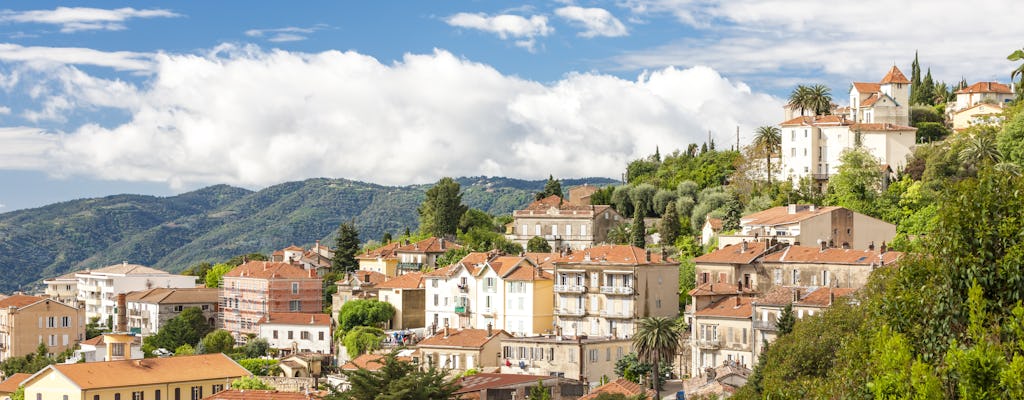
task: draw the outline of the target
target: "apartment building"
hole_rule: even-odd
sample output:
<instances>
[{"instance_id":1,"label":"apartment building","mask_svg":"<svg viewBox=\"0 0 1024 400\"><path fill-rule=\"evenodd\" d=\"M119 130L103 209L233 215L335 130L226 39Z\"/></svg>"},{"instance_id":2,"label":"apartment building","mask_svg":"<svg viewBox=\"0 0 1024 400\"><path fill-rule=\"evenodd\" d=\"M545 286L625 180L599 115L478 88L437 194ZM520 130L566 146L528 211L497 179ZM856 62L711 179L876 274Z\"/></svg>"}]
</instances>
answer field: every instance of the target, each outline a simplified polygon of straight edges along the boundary
<instances>
[{"instance_id":1,"label":"apartment building","mask_svg":"<svg viewBox=\"0 0 1024 400\"><path fill-rule=\"evenodd\" d=\"M601 377L615 377L615 362L633 351L632 339L589 336L572 336L546 335L542 336L518 337L502 340L502 352L503 362L500 373L555 376L582 381L592 388L600 384Z\"/></svg>"},{"instance_id":2,"label":"apartment building","mask_svg":"<svg viewBox=\"0 0 1024 400\"><path fill-rule=\"evenodd\" d=\"M250 376L250 372L224 354L212 354L131 360L49 365L23 382L25 399L46 400L76 400L121 399L125 400L164 399L174 400L206 398L229 387L232 380Z\"/></svg>"},{"instance_id":3,"label":"apartment building","mask_svg":"<svg viewBox=\"0 0 1024 400\"><path fill-rule=\"evenodd\" d=\"M259 321L259 337L267 340L271 348L278 349L281 355L308 353L331 354L332 335L331 326L331 316L321 313L278 313L270 312Z\"/></svg>"},{"instance_id":4,"label":"apartment building","mask_svg":"<svg viewBox=\"0 0 1024 400\"><path fill-rule=\"evenodd\" d=\"M355 257L359 264L359 270L364 271L370 271L382 274L389 277L393 277L397 275L397 267L399 262L399 258L395 250L403 244L399 242L391 242L357 256Z\"/></svg>"},{"instance_id":5,"label":"apartment building","mask_svg":"<svg viewBox=\"0 0 1024 400\"><path fill-rule=\"evenodd\" d=\"M534 237L543 237L553 249L564 249L581 250L607 241L607 234L610 229L624 220L611 206L584 204L572 201L566 201L555 194L546 198L535 201L522 210L514 210L513 215L513 222L506 227L506 238L526 248L527 242Z\"/></svg>"},{"instance_id":6,"label":"apartment building","mask_svg":"<svg viewBox=\"0 0 1024 400\"><path fill-rule=\"evenodd\" d=\"M631 337L635 331L635 319L647 317L664 317L675 318L678 314L678 263L671 261L663 254L650 252L635 246L615 245L606 245L573 252L554 262L555 324L565 334L575 336L581 335L619 337Z\"/></svg>"},{"instance_id":7,"label":"apartment building","mask_svg":"<svg viewBox=\"0 0 1024 400\"><path fill-rule=\"evenodd\" d=\"M219 315L219 288L157 288L139 291L131 292L126 295L126 302L128 322L128 329L133 332L148 336L157 333L166 322L175 317L188 308L199 308L208 322L214 327L220 326L217 319Z\"/></svg>"},{"instance_id":8,"label":"apartment building","mask_svg":"<svg viewBox=\"0 0 1024 400\"><path fill-rule=\"evenodd\" d=\"M985 81L987 82L977 82L956 92L956 102L954 106L947 109L947 112L956 112L970 108L979 104L991 104L1000 107L1012 102L1015 98L1015 93L1010 85L997 82Z\"/></svg>"},{"instance_id":9,"label":"apartment building","mask_svg":"<svg viewBox=\"0 0 1024 400\"><path fill-rule=\"evenodd\" d=\"M494 256L490 253L474 252L468 254L457 263L428 272L424 274L426 302L425 306L426 328L432 332L445 326L456 328L467 328L472 327L472 313L474 309L470 303L470 299L476 298L477 285L472 283L480 265Z\"/></svg>"},{"instance_id":10,"label":"apartment building","mask_svg":"<svg viewBox=\"0 0 1024 400\"><path fill-rule=\"evenodd\" d=\"M860 288L866 284L871 272L878 268L897 263L904 253L889 251L884 244L878 249L872 248L861 250L806 246L787 246L760 258L760 270L769 275L771 280L769 287L782 285L797 286L823 286L837 288ZM761 291L768 289L763 287Z\"/></svg>"},{"instance_id":11,"label":"apartment building","mask_svg":"<svg viewBox=\"0 0 1024 400\"><path fill-rule=\"evenodd\" d=\"M76 346L78 342L84 339L85 329L85 315L83 309L65 304L55 300L41 297L16 294L0 300L0 361L35 353L41 343L46 345L48 353L55 355Z\"/></svg>"},{"instance_id":12,"label":"apartment building","mask_svg":"<svg viewBox=\"0 0 1024 400\"><path fill-rule=\"evenodd\" d=\"M752 324L754 341L751 355L752 365L756 364L765 344L773 342L777 337L777 321L786 306L791 305L794 316L798 319L819 314L832 305L838 299L851 297L857 289L850 288L782 286L777 286L752 301Z\"/></svg>"},{"instance_id":13,"label":"apartment building","mask_svg":"<svg viewBox=\"0 0 1024 400\"><path fill-rule=\"evenodd\" d=\"M343 305L350 300L376 298L377 296L377 285L384 282L387 278L384 274L373 271L360 270L353 273L346 274L344 278L335 282L336 287L336 291L332 296L332 307L331 312L332 318L337 318L338 313Z\"/></svg>"},{"instance_id":14,"label":"apartment building","mask_svg":"<svg viewBox=\"0 0 1024 400\"><path fill-rule=\"evenodd\" d=\"M818 246L825 242L829 247L838 247L858 249L866 249L877 243L891 242L896 233L895 225L848 209L844 207L832 206L823 207L810 204L791 204L787 206L780 206L749 214L740 218L740 231L731 235L719 235L719 248L745 241L752 242L760 238L768 238L793 245Z\"/></svg>"},{"instance_id":15,"label":"apartment building","mask_svg":"<svg viewBox=\"0 0 1024 400\"><path fill-rule=\"evenodd\" d=\"M417 272L421 271L425 268L437 268L436 259L451 249L460 249L462 246L442 238L431 237L420 241L412 242L407 240L393 250L395 256L399 261L396 267L396 274L403 274L409 272Z\"/></svg>"},{"instance_id":16,"label":"apartment building","mask_svg":"<svg viewBox=\"0 0 1024 400\"><path fill-rule=\"evenodd\" d=\"M45 287L44 292L45 296L54 300L76 307L78 306L78 290L77 286L78 280L76 276L77 272L72 272L54 278L43 280Z\"/></svg>"},{"instance_id":17,"label":"apartment building","mask_svg":"<svg viewBox=\"0 0 1024 400\"><path fill-rule=\"evenodd\" d=\"M290 263L262 261L250 261L235 268L224 275L220 295L220 319L224 329L229 331L239 340L244 340L245 334L259 334L258 322L269 313L300 313L319 312L323 311L322 280L312 271L307 271Z\"/></svg>"},{"instance_id":18,"label":"apartment building","mask_svg":"<svg viewBox=\"0 0 1024 400\"><path fill-rule=\"evenodd\" d=\"M458 374L470 369L497 368L500 364L501 342L512 337L504 330L486 329L462 329L458 330L444 327L431 336L420 341L416 346L421 355L421 362L427 365L449 370L453 374Z\"/></svg>"},{"instance_id":19,"label":"apartment building","mask_svg":"<svg viewBox=\"0 0 1024 400\"><path fill-rule=\"evenodd\" d=\"M701 371L709 367L714 367L726 362L733 362L750 367L753 361L752 355L754 338L752 326L752 306L753 296L733 295L718 300L695 312L691 324L691 347L692 360L691 371Z\"/></svg>"},{"instance_id":20,"label":"apartment building","mask_svg":"<svg viewBox=\"0 0 1024 400\"><path fill-rule=\"evenodd\" d=\"M423 274L418 272L410 272L381 283L377 287L377 299L388 303L395 307L396 312L387 325L388 330L418 329L425 326L425 290Z\"/></svg>"},{"instance_id":21,"label":"apartment building","mask_svg":"<svg viewBox=\"0 0 1024 400\"><path fill-rule=\"evenodd\" d=\"M85 303L85 311L87 320L98 316L100 324L106 325L110 319L115 327L119 322L115 320L116 314L116 295L135 291L146 290L154 288L196 288L196 278L192 276L176 275L163 271L140 265L132 264L126 262L94 270L88 270L80 271L75 274L77 280L78 300Z\"/></svg>"}]
</instances>

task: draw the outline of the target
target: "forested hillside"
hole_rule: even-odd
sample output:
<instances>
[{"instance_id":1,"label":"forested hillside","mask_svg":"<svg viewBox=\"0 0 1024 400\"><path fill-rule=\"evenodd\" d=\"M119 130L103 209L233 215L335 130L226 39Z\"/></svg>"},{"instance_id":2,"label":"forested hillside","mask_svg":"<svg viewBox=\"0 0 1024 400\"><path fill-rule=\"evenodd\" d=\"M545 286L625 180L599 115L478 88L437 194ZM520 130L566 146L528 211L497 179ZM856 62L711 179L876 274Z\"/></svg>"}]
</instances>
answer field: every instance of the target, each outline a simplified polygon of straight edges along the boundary
<instances>
[{"instance_id":1,"label":"forested hillside","mask_svg":"<svg viewBox=\"0 0 1024 400\"><path fill-rule=\"evenodd\" d=\"M179 271L196 262L224 260L239 254L267 252L294 244L306 245L322 239L328 244L341 221L354 220L363 240L380 239L385 232L400 234L407 228L414 231L418 228L416 209L430 185L390 187L340 179L319 178L276 185L256 192L224 185L213 186L171 197L120 195L64 202L37 208L0 214L0 273L9 278L0 282L0 291L8 292L37 281L75 270L100 267L123 261L148 265L171 271ZM502 178L471 177L457 179L464 191L463 199L468 206L494 214L504 214L531 201L535 192L543 189L545 181L531 181ZM585 183L606 185L614 181L603 178L564 180L566 187Z\"/></svg>"}]
</instances>

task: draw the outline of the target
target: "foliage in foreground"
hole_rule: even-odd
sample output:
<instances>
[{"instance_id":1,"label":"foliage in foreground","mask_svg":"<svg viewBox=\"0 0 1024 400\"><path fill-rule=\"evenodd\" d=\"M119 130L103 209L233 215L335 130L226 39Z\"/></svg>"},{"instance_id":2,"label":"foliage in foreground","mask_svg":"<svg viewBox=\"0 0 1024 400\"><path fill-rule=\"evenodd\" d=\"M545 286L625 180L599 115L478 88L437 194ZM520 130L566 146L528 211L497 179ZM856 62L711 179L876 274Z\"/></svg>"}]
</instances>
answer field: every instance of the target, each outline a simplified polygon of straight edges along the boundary
<instances>
[{"instance_id":1,"label":"foliage in foreground","mask_svg":"<svg viewBox=\"0 0 1024 400\"><path fill-rule=\"evenodd\" d=\"M352 371L341 371L349 380L351 388L343 393L335 391L324 398L328 400L364 400L368 399L383 400L437 400L454 399L459 386L452 380L446 377L447 371L437 369L433 366L422 370L417 366L411 363L398 360L395 352L382 356L381 362L383 366L378 371L371 371L363 369Z\"/></svg>"}]
</instances>

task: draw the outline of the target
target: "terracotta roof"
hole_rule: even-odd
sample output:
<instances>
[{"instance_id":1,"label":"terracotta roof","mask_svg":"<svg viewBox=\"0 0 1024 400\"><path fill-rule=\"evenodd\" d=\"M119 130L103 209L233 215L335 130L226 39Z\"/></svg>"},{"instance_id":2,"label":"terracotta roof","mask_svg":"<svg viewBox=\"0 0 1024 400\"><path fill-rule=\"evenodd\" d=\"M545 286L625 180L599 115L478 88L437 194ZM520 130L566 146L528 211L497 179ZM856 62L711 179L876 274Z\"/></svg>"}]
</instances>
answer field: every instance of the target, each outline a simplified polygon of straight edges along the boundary
<instances>
[{"instance_id":1,"label":"terracotta roof","mask_svg":"<svg viewBox=\"0 0 1024 400\"><path fill-rule=\"evenodd\" d=\"M822 287L812 292L799 300L796 304L803 306L826 307L830 306L832 296L839 298L852 295L856 290L852 288L842 288Z\"/></svg>"},{"instance_id":2,"label":"terracotta roof","mask_svg":"<svg viewBox=\"0 0 1024 400\"><path fill-rule=\"evenodd\" d=\"M872 106L884 97L889 97L883 94L875 93L863 100L860 105L862 107L868 107Z\"/></svg>"},{"instance_id":3,"label":"terracotta roof","mask_svg":"<svg viewBox=\"0 0 1024 400\"><path fill-rule=\"evenodd\" d=\"M724 222L722 219L716 218L712 218L708 217L706 221L706 224L710 224L711 227L713 231L719 231L723 228Z\"/></svg>"},{"instance_id":4,"label":"terracotta roof","mask_svg":"<svg viewBox=\"0 0 1024 400\"><path fill-rule=\"evenodd\" d=\"M126 300L129 301L142 303L165 304L211 303L215 303L219 302L219 288L155 288L147 290L131 292L126 295Z\"/></svg>"},{"instance_id":5,"label":"terracotta roof","mask_svg":"<svg viewBox=\"0 0 1024 400\"><path fill-rule=\"evenodd\" d=\"M796 223L807 219L813 217L829 213L840 208L835 206L817 207L812 212L809 205L796 205L796 212L791 214L788 206L780 206L757 212L741 217L741 225L746 226L773 226Z\"/></svg>"},{"instance_id":6,"label":"terracotta roof","mask_svg":"<svg viewBox=\"0 0 1024 400\"><path fill-rule=\"evenodd\" d=\"M859 93L866 94L875 93L880 92L880 83L858 82L853 82L853 85Z\"/></svg>"},{"instance_id":7,"label":"terracotta roof","mask_svg":"<svg viewBox=\"0 0 1024 400\"><path fill-rule=\"evenodd\" d=\"M347 362L340 367L343 370L354 370L363 369L371 371L376 371L382 368L384 366L381 362L384 358L384 356L379 354L363 354ZM400 356L395 358L401 361L412 361L412 357L402 357Z\"/></svg>"},{"instance_id":8,"label":"terracotta roof","mask_svg":"<svg viewBox=\"0 0 1024 400\"><path fill-rule=\"evenodd\" d=\"M239 266L224 274L224 277L238 277L268 279L318 279L313 271L307 271L297 266L287 263L281 262L259 261L250 261Z\"/></svg>"},{"instance_id":9,"label":"terracotta roof","mask_svg":"<svg viewBox=\"0 0 1024 400\"><path fill-rule=\"evenodd\" d=\"M703 296L726 295L734 295L738 293L738 285L727 283L702 283L687 293L692 296ZM749 289L741 291L744 293L752 293L753 291Z\"/></svg>"},{"instance_id":10,"label":"terracotta roof","mask_svg":"<svg viewBox=\"0 0 1024 400\"><path fill-rule=\"evenodd\" d=\"M399 247L400 243L396 241L390 243L356 256L357 259L374 259L381 258L388 259L396 257L395 250Z\"/></svg>"},{"instance_id":11,"label":"terracotta roof","mask_svg":"<svg viewBox=\"0 0 1024 400\"><path fill-rule=\"evenodd\" d=\"M512 385L517 385L525 383L531 383L536 384L538 381L551 379L554 377L548 376L513 374L489 373L480 373L459 378L456 383L460 388L455 394L471 392L477 392L486 389L496 389Z\"/></svg>"},{"instance_id":12,"label":"terracotta roof","mask_svg":"<svg viewBox=\"0 0 1024 400\"><path fill-rule=\"evenodd\" d=\"M141 386L215 379L232 379L244 376L251 376L250 372L222 353L212 354L131 360L50 365L27 380L25 384L30 384L40 376L55 371L65 376L82 390L131 386Z\"/></svg>"},{"instance_id":13,"label":"terracotta roof","mask_svg":"<svg viewBox=\"0 0 1024 400\"><path fill-rule=\"evenodd\" d=\"M516 265L516 266L505 271L502 277L504 281L526 281L549 280L553 278L552 274L543 270L542 268L529 262L525 262Z\"/></svg>"},{"instance_id":14,"label":"terracotta roof","mask_svg":"<svg viewBox=\"0 0 1024 400\"><path fill-rule=\"evenodd\" d=\"M439 330L437 334L424 339L417 344L418 347L463 347L480 348L490 341L502 337L507 338L511 336L503 330L492 330L492 336L488 337L486 329L467 329L458 330L450 329L448 337L445 337L443 330Z\"/></svg>"},{"instance_id":15,"label":"terracotta roof","mask_svg":"<svg viewBox=\"0 0 1024 400\"><path fill-rule=\"evenodd\" d=\"M306 250L301 247L295 246L296 245L292 245L282 250L287 251L298 251L303 252Z\"/></svg>"},{"instance_id":16,"label":"terracotta roof","mask_svg":"<svg viewBox=\"0 0 1024 400\"><path fill-rule=\"evenodd\" d=\"M560 258L560 254L553 252L526 252L523 256L533 260L537 264L543 264L548 262L552 262Z\"/></svg>"},{"instance_id":17,"label":"terracotta roof","mask_svg":"<svg viewBox=\"0 0 1024 400\"><path fill-rule=\"evenodd\" d=\"M880 260L887 264L895 263L904 254L900 252L888 251L884 254L877 250L860 250L836 248L827 248L823 250L815 246L789 246L783 250L765 256L761 261L767 263L818 263L863 265L878 264Z\"/></svg>"},{"instance_id":18,"label":"terracotta roof","mask_svg":"<svg viewBox=\"0 0 1024 400\"><path fill-rule=\"evenodd\" d=\"M546 211L552 208L568 211L591 211L595 214L599 213L611 207L607 205L574 204L556 195L551 195L547 197L533 202L520 211Z\"/></svg>"},{"instance_id":19,"label":"terracotta roof","mask_svg":"<svg viewBox=\"0 0 1024 400\"><path fill-rule=\"evenodd\" d=\"M4 308L11 307L21 308L35 303L46 299L35 296L23 295L15 294L17 295L12 295L1 300L0 301L0 308Z\"/></svg>"},{"instance_id":20,"label":"terracotta roof","mask_svg":"<svg viewBox=\"0 0 1024 400\"><path fill-rule=\"evenodd\" d=\"M140 265L134 264L122 263L105 267L98 269L82 271L78 271L78 274L98 273L107 274L121 274L125 275L148 274L154 274L169 275L168 272Z\"/></svg>"},{"instance_id":21,"label":"terracotta roof","mask_svg":"<svg viewBox=\"0 0 1024 400\"><path fill-rule=\"evenodd\" d=\"M363 270L359 270L351 273L344 278L334 283L337 284L348 284L350 280L356 279L365 284L371 284L376 285L384 282L388 279L386 275L375 271Z\"/></svg>"},{"instance_id":22,"label":"terracotta roof","mask_svg":"<svg viewBox=\"0 0 1024 400\"><path fill-rule=\"evenodd\" d=\"M259 324L297 325L320 326L328 326L332 323L330 315L321 313L294 313L284 312L282 313L270 313L259 320Z\"/></svg>"},{"instance_id":23,"label":"terracotta roof","mask_svg":"<svg viewBox=\"0 0 1024 400\"><path fill-rule=\"evenodd\" d=\"M419 272L410 272L391 279L377 285L378 288L403 289L413 289L424 288L423 274Z\"/></svg>"},{"instance_id":24,"label":"terracotta roof","mask_svg":"<svg viewBox=\"0 0 1024 400\"><path fill-rule=\"evenodd\" d=\"M880 84L893 83L905 84L909 84L910 82L902 72L894 65L887 73L880 82Z\"/></svg>"},{"instance_id":25,"label":"terracotta roof","mask_svg":"<svg viewBox=\"0 0 1024 400\"><path fill-rule=\"evenodd\" d=\"M786 286L774 286L765 293L753 300L758 304L771 305L776 305L781 306L792 303L793 299L793 293L794 287Z\"/></svg>"},{"instance_id":26,"label":"terracotta roof","mask_svg":"<svg viewBox=\"0 0 1024 400\"><path fill-rule=\"evenodd\" d=\"M991 103L978 103L974 105L955 112L957 114L963 113L976 108L982 108L986 107L994 109L992 113L988 114L1000 114L1003 110L1003 104L1001 103L989 104Z\"/></svg>"},{"instance_id":27,"label":"terracotta roof","mask_svg":"<svg viewBox=\"0 0 1024 400\"><path fill-rule=\"evenodd\" d=\"M215 400L305 400L309 399L305 393L299 392L284 392L275 390L227 389L205 398ZM320 396L314 396L315 399Z\"/></svg>"},{"instance_id":28,"label":"terracotta roof","mask_svg":"<svg viewBox=\"0 0 1024 400\"><path fill-rule=\"evenodd\" d=\"M713 303L705 308L700 310L694 314L698 316L740 318L751 318L752 314L751 302L753 301L753 297L741 296L730 296Z\"/></svg>"},{"instance_id":29,"label":"terracotta roof","mask_svg":"<svg viewBox=\"0 0 1024 400\"><path fill-rule=\"evenodd\" d=\"M453 272L459 268L459 264L455 264L440 268L435 270L424 273L424 278L431 277L438 277L445 278L450 277Z\"/></svg>"},{"instance_id":30,"label":"terracotta roof","mask_svg":"<svg viewBox=\"0 0 1024 400\"><path fill-rule=\"evenodd\" d=\"M758 241L760 242L748 242L746 251L742 251L742 244L734 244L701 256L694 258L693 262L700 263L746 264L749 264L766 252L767 243Z\"/></svg>"},{"instance_id":31,"label":"terracotta roof","mask_svg":"<svg viewBox=\"0 0 1024 400\"><path fill-rule=\"evenodd\" d=\"M413 253L443 253L449 250L462 248L462 246L456 243L435 237L431 237L423 240L396 248L394 252Z\"/></svg>"},{"instance_id":32,"label":"terracotta roof","mask_svg":"<svg viewBox=\"0 0 1024 400\"><path fill-rule=\"evenodd\" d=\"M804 126L827 125L845 125L851 123L851 121L847 120L844 115L825 115L823 116L799 116L781 123L780 126Z\"/></svg>"},{"instance_id":33,"label":"terracotta roof","mask_svg":"<svg viewBox=\"0 0 1024 400\"><path fill-rule=\"evenodd\" d=\"M872 131L916 131L917 128L901 125L886 123L856 123L851 126L851 130Z\"/></svg>"},{"instance_id":34,"label":"terracotta roof","mask_svg":"<svg viewBox=\"0 0 1024 400\"><path fill-rule=\"evenodd\" d=\"M19 386L27 379L33 375L25 373L15 373L0 383L0 393L13 393L17 391Z\"/></svg>"},{"instance_id":35,"label":"terracotta roof","mask_svg":"<svg viewBox=\"0 0 1024 400\"><path fill-rule=\"evenodd\" d=\"M634 383L622 378L621 378L594 389L590 393L579 398L579 400L591 400L597 398L601 393L614 394L621 394L627 397L635 396L646 393L646 399L653 399L655 392L651 390L646 390L638 384Z\"/></svg>"},{"instance_id":36,"label":"terracotta roof","mask_svg":"<svg viewBox=\"0 0 1024 400\"><path fill-rule=\"evenodd\" d=\"M556 264L614 264L643 265L673 263L671 260L663 260L660 252L655 251L650 253L650 261L646 260L646 250L635 246L627 245L602 245L583 250L578 250L555 261ZM585 260L589 257L589 261Z\"/></svg>"},{"instance_id":37,"label":"terracotta roof","mask_svg":"<svg viewBox=\"0 0 1024 400\"><path fill-rule=\"evenodd\" d=\"M978 82L956 92L957 94L980 93L990 93L1013 94L1013 92L1008 85L997 82Z\"/></svg>"}]
</instances>

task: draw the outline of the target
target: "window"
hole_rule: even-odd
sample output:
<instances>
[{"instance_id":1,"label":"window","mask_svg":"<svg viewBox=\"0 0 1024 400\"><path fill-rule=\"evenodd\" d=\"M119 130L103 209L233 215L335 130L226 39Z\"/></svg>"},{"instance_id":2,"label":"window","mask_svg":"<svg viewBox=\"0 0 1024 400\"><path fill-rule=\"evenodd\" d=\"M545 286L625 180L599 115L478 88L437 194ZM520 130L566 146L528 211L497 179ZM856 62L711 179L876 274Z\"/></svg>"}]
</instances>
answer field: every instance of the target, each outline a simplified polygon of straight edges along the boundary
<instances>
[{"instance_id":1,"label":"window","mask_svg":"<svg viewBox=\"0 0 1024 400\"><path fill-rule=\"evenodd\" d=\"M791 155L792 157L796 157L796 148L794 147L792 148L791 149Z\"/></svg>"},{"instance_id":2,"label":"window","mask_svg":"<svg viewBox=\"0 0 1024 400\"><path fill-rule=\"evenodd\" d=\"M57 346L57 336L55 335L49 335L49 346Z\"/></svg>"},{"instance_id":3,"label":"window","mask_svg":"<svg viewBox=\"0 0 1024 400\"><path fill-rule=\"evenodd\" d=\"M557 224L553 224L551 227L551 234L552 236L556 236L558 235L557 230L558 232L558 226Z\"/></svg>"},{"instance_id":4,"label":"window","mask_svg":"<svg viewBox=\"0 0 1024 400\"><path fill-rule=\"evenodd\" d=\"M748 339L747 328L742 328L742 342L744 345L748 344Z\"/></svg>"},{"instance_id":5,"label":"window","mask_svg":"<svg viewBox=\"0 0 1024 400\"><path fill-rule=\"evenodd\" d=\"M319 341L323 341L325 336L323 331L319 331L321 332L318 332L318 339Z\"/></svg>"},{"instance_id":6,"label":"window","mask_svg":"<svg viewBox=\"0 0 1024 400\"><path fill-rule=\"evenodd\" d=\"M432 279L432 287L434 288L438 288L439 284L439 279ZM436 306L436 301L435 304ZM435 296L436 298L436 295Z\"/></svg>"},{"instance_id":7,"label":"window","mask_svg":"<svg viewBox=\"0 0 1024 400\"><path fill-rule=\"evenodd\" d=\"M63 318L62 316L61 325L63 327L69 327L70 325L70 317L66 316L64 316Z\"/></svg>"},{"instance_id":8,"label":"window","mask_svg":"<svg viewBox=\"0 0 1024 400\"><path fill-rule=\"evenodd\" d=\"M291 300L289 303L289 310L293 312L301 311L301 301L299 300Z\"/></svg>"},{"instance_id":9,"label":"window","mask_svg":"<svg viewBox=\"0 0 1024 400\"><path fill-rule=\"evenodd\" d=\"M203 304L201 307L201 308L203 311L207 311L209 309L209 305L207 304Z\"/></svg>"},{"instance_id":10,"label":"window","mask_svg":"<svg viewBox=\"0 0 1024 400\"><path fill-rule=\"evenodd\" d=\"M795 285L799 283L799 273L796 269L792 270L792 277L791 284Z\"/></svg>"},{"instance_id":11,"label":"window","mask_svg":"<svg viewBox=\"0 0 1024 400\"><path fill-rule=\"evenodd\" d=\"M496 283L496 279L492 277L487 277L489 278L485 278L485 285L488 290L494 290L494 289Z\"/></svg>"},{"instance_id":12,"label":"window","mask_svg":"<svg viewBox=\"0 0 1024 400\"><path fill-rule=\"evenodd\" d=\"M434 294L433 298L433 302L435 306L438 306L439 304L439 296L438 294ZM436 283L436 279L434 282Z\"/></svg>"},{"instance_id":13,"label":"window","mask_svg":"<svg viewBox=\"0 0 1024 400\"><path fill-rule=\"evenodd\" d=\"M155 400L161 400L161 390L157 389L156 391L155 389ZM96 400L98 400L97 398Z\"/></svg>"},{"instance_id":14,"label":"window","mask_svg":"<svg viewBox=\"0 0 1024 400\"><path fill-rule=\"evenodd\" d=\"M288 331L287 338L290 340L294 338L293 333L293 331Z\"/></svg>"},{"instance_id":15,"label":"window","mask_svg":"<svg viewBox=\"0 0 1024 400\"><path fill-rule=\"evenodd\" d=\"M112 343L111 346L111 353L113 357L124 357L125 355L125 343Z\"/></svg>"},{"instance_id":16,"label":"window","mask_svg":"<svg viewBox=\"0 0 1024 400\"><path fill-rule=\"evenodd\" d=\"M94 395L93 398L93 400L100 400L100 395ZM157 400L159 400L158 398Z\"/></svg>"},{"instance_id":17,"label":"window","mask_svg":"<svg viewBox=\"0 0 1024 400\"><path fill-rule=\"evenodd\" d=\"M565 227L565 235L570 236L572 233L572 229L570 224L566 224Z\"/></svg>"},{"instance_id":18,"label":"window","mask_svg":"<svg viewBox=\"0 0 1024 400\"><path fill-rule=\"evenodd\" d=\"M597 349L592 349L589 351L590 361L593 362L597 362L599 358L599 354Z\"/></svg>"},{"instance_id":19,"label":"window","mask_svg":"<svg viewBox=\"0 0 1024 400\"><path fill-rule=\"evenodd\" d=\"M174 391L174 400L181 400L181 393L180 388L175 388Z\"/></svg>"},{"instance_id":20,"label":"window","mask_svg":"<svg viewBox=\"0 0 1024 400\"><path fill-rule=\"evenodd\" d=\"M52 316L48 317L47 318L46 323L46 327L49 328L54 328L56 325L55 320L56 322L56 318Z\"/></svg>"},{"instance_id":21,"label":"window","mask_svg":"<svg viewBox=\"0 0 1024 400\"><path fill-rule=\"evenodd\" d=\"M217 385L212 385L211 389L211 393L214 394L224 390L224 385L220 384L215 384Z\"/></svg>"},{"instance_id":22,"label":"window","mask_svg":"<svg viewBox=\"0 0 1024 400\"><path fill-rule=\"evenodd\" d=\"M540 236L542 235L541 230L541 226L540 224L536 224L535 227L535 234L536 236Z\"/></svg>"},{"instance_id":23,"label":"window","mask_svg":"<svg viewBox=\"0 0 1024 400\"><path fill-rule=\"evenodd\" d=\"M822 272L822 284L825 286L830 286L831 284L831 279L829 271L826 270Z\"/></svg>"},{"instance_id":24,"label":"window","mask_svg":"<svg viewBox=\"0 0 1024 400\"><path fill-rule=\"evenodd\" d=\"M142 391L133 391L132 394L132 400L144 400L144 392Z\"/></svg>"},{"instance_id":25,"label":"window","mask_svg":"<svg viewBox=\"0 0 1024 400\"><path fill-rule=\"evenodd\" d=\"M581 225L580 228L580 235L585 236L587 235L587 225Z\"/></svg>"},{"instance_id":26,"label":"window","mask_svg":"<svg viewBox=\"0 0 1024 400\"><path fill-rule=\"evenodd\" d=\"M807 148L803 148L803 155L806 156L807 156L808 150Z\"/></svg>"},{"instance_id":27,"label":"window","mask_svg":"<svg viewBox=\"0 0 1024 400\"><path fill-rule=\"evenodd\" d=\"M176 312L182 312L184 308L182 305L177 305L173 307L173 310Z\"/></svg>"},{"instance_id":28,"label":"window","mask_svg":"<svg viewBox=\"0 0 1024 400\"><path fill-rule=\"evenodd\" d=\"M575 347L571 349L569 349L569 363L573 363L574 364L578 362L577 356Z\"/></svg>"},{"instance_id":29,"label":"window","mask_svg":"<svg viewBox=\"0 0 1024 400\"><path fill-rule=\"evenodd\" d=\"M656 302L656 308L661 308L661 299L657 299Z\"/></svg>"},{"instance_id":30,"label":"window","mask_svg":"<svg viewBox=\"0 0 1024 400\"><path fill-rule=\"evenodd\" d=\"M309 340L311 336L309 331L301 331L300 334L300 339L305 340Z\"/></svg>"},{"instance_id":31,"label":"window","mask_svg":"<svg viewBox=\"0 0 1024 400\"><path fill-rule=\"evenodd\" d=\"M524 236L528 234L528 229L526 224L522 224L521 227L520 232L521 230L521 235L525 235Z\"/></svg>"},{"instance_id":32,"label":"window","mask_svg":"<svg viewBox=\"0 0 1024 400\"><path fill-rule=\"evenodd\" d=\"M611 361L611 348L609 347L610 348L606 348L606 361Z\"/></svg>"},{"instance_id":33,"label":"window","mask_svg":"<svg viewBox=\"0 0 1024 400\"><path fill-rule=\"evenodd\" d=\"M273 330L272 333L272 338L274 339L278 339L278 330Z\"/></svg>"},{"instance_id":34,"label":"window","mask_svg":"<svg viewBox=\"0 0 1024 400\"><path fill-rule=\"evenodd\" d=\"M114 400L121 400L121 397L120 393L115 393L114 396ZM38 396L37 399L39 398Z\"/></svg>"},{"instance_id":35,"label":"window","mask_svg":"<svg viewBox=\"0 0 1024 400\"><path fill-rule=\"evenodd\" d=\"M292 294L298 294L299 290L299 284L298 282L294 282L291 284L291 288Z\"/></svg>"},{"instance_id":36,"label":"window","mask_svg":"<svg viewBox=\"0 0 1024 400\"><path fill-rule=\"evenodd\" d=\"M202 386L193 386L191 389L191 400L201 400L203 397L203 393ZM114 399L117 400L119 399Z\"/></svg>"}]
</instances>

